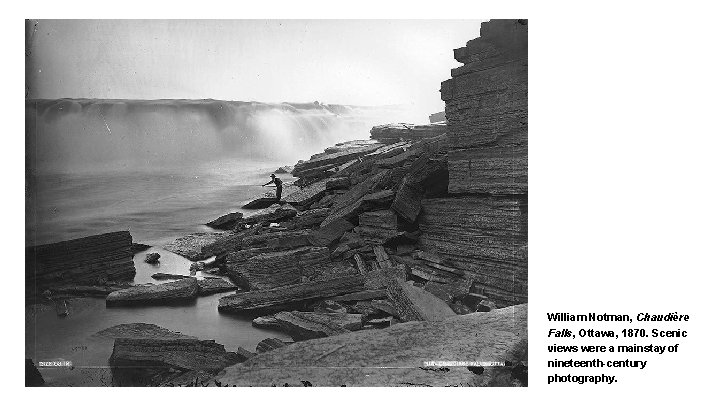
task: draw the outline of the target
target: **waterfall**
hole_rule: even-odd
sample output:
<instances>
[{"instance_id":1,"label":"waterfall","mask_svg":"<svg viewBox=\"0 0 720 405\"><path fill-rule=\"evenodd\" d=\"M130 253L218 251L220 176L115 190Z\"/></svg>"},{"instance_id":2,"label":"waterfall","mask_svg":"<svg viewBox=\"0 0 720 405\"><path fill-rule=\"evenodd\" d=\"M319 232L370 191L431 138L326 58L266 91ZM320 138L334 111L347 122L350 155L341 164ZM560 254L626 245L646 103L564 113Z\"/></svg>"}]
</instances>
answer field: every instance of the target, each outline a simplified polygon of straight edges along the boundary
<instances>
[{"instance_id":1,"label":"waterfall","mask_svg":"<svg viewBox=\"0 0 720 405\"><path fill-rule=\"evenodd\" d=\"M291 163L299 159L305 159L320 149L341 141L368 138L370 128L374 125L396 121L407 121L407 109L400 107L364 107L307 103L272 103L206 100L110 100L61 99L57 100L26 100L26 145L28 152L28 167L35 174L63 172L142 170L185 167L214 159L238 159L250 161L273 161Z\"/></svg>"}]
</instances>

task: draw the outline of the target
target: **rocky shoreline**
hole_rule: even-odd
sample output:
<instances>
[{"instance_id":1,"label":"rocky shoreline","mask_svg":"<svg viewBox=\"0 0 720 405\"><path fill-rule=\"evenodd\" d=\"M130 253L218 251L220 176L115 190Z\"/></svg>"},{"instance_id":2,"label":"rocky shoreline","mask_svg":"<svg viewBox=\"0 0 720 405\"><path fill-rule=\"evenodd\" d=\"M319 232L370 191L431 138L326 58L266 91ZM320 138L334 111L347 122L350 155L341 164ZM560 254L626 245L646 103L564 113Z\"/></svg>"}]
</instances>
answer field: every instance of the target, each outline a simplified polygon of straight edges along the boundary
<instances>
[{"instance_id":1,"label":"rocky shoreline","mask_svg":"<svg viewBox=\"0 0 720 405\"><path fill-rule=\"evenodd\" d=\"M228 351L221 345L168 331L156 325L121 325L109 363L124 385L316 386L464 386L527 385L527 22L523 20L495 20L482 24L481 36L454 52L456 59L466 65L452 71L452 79L442 84L441 94L446 103L447 122L425 125L391 124L374 127L368 140L341 143L292 166L277 169L297 177L294 187L287 187L282 200L247 216L233 211L205 224L218 232L196 233L179 238L163 248L195 262L190 270L227 277L232 283L220 278L199 279L156 273L153 278L177 280L155 285L122 285L117 282L132 280L132 240L129 233L108 234L49 248L34 248L52 259L61 258L62 266L26 270L28 288L37 296L73 292L68 283L106 296L106 305L153 305L192 301L199 295L236 290L218 299L218 311L253 317L253 326L284 331L297 343L267 338L253 352L244 348ZM422 362L444 361L505 362L505 367L431 367ZM267 196L256 202L265 207Z\"/></svg>"}]
</instances>

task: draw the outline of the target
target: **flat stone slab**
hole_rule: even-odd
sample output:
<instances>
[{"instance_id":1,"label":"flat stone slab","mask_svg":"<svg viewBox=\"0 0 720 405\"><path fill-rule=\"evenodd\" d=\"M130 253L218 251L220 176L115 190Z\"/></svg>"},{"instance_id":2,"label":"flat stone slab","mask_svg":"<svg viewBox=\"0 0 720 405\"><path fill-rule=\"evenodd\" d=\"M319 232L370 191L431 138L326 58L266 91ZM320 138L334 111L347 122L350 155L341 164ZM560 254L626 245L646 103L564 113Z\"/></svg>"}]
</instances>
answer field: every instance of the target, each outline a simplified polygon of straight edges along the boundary
<instances>
[{"instance_id":1,"label":"flat stone slab","mask_svg":"<svg viewBox=\"0 0 720 405\"><path fill-rule=\"evenodd\" d=\"M383 329L371 329L300 342L258 355L241 364L230 366L219 373L216 378L223 384L242 386L303 386L303 380L317 386L478 386L488 385L488 378L496 372L488 369L481 375L474 374L466 367L449 367L444 370L431 367L423 367L423 361L441 360L488 361L510 361L516 364L527 359L527 304L487 312L453 316L440 321L399 323ZM506 368L498 367L498 373L511 373Z\"/></svg>"},{"instance_id":2,"label":"flat stone slab","mask_svg":"<svg viewBox=\"0 0 720 405\"><path fill-rule=\"evenodd\" d=\"M283 198L283 202L293 205L300 206L305 206L321 199L326 190L327 179L325 179L314 183L303 188Z\"/></svg>"},{"instance_id":3,"label":"flat stone slab","mask_svg":"<svg viewBox=\"0 0 720 405\"><path fill-rule=\"evenodd\" d=\"M218 310L226 312L244 313L261 310L267 310L272 308L314 299L333 297L362 290L364 286L364 277L360 275L346 276L325 280L314 281L264 290L249 291L225 296L220 298Z\"/></svg>"},{"instance_id":4,"label":"flat stone slab","mask_svg":"<svg viewBox=\"0 0 720 405\"><path fill-rule=\"evenodd\" d=\"M221 278L206 278L198 280L198 296L205 296L214 294L222 292L225 292L237 290L237 286Z\"/></svg>"},{"instance_id":5,"label":"flat stone slab","mask_svg":"<svg viewBox=\"0 0 720 405\"><path fill-rule=\"evenodd\" d=\"M212 256L209 252L203 252L203 248L212 245L220 239L228 235L230 232L209 232L207 233L194 233L179 238L168 244L162 247L166 250L184 257L192 261L204 260Z\"/></svg>"},{"instance_id":6,"label":"flat stone slab","mask_svg":"<svg viewBox=\"0 0 720 405\"><path fill-rule=\"evenodd\" d=\"M242 219L244 214L240 212L234 212L222 216L205 224L208 226L215 229L228 230L233 229L238 220Z\"/></svg>"},{"instance_id":7,"label":"flat stone slab","mask_svg":"<svg viewBox=\"0 0 720 405\"><path fill-rule=\"evenodd\" d=\"M198 295L198 283L196 278L188 278L172 282L154 285L140 285L110 293L106 298L106 304L109 306L134 305L141 304L158 304L179 302L192 300Z\"/></svg>"},{"instance_id":8,"label":"flat stone slab","mask_svg":"<svg viewBox=\"0 0 720 405\"><path fill-rule=\"evenodd\" d=\"M281 312L270 316L255 318L253 321L253 326L277 329L289 334L296 341L331 336L348 332L358 330L362 327L362 315L358 314L338 313L322 313L293 311L291 312Z\"/></svg>"}]
</instances>

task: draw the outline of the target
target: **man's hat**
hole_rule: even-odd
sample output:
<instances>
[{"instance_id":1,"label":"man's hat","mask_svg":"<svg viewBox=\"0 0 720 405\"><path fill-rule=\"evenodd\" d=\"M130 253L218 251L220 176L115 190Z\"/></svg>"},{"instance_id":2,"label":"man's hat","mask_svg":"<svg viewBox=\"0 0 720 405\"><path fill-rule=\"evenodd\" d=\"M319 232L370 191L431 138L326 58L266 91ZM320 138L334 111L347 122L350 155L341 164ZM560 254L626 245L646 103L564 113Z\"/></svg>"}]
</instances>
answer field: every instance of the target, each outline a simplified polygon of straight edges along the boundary
<instances>
[{"instance_id":1,"label":"man's hat","mask_svg":"<svg viewBox=\"0 0 720 405\"><path fill-rule=\"evenodd\" d=\"M274 173L270 175L272 176L270 177L275 178L276 177Z\"/></svg>"}]
</instances>

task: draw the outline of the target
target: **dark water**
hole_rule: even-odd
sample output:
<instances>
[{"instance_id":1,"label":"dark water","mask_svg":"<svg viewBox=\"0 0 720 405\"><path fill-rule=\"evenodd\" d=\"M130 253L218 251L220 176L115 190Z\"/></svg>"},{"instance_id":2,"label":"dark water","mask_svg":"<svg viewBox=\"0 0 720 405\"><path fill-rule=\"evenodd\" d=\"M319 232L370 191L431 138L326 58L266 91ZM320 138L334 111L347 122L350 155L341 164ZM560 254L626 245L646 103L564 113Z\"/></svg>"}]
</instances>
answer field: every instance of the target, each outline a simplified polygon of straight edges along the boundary
<instances>
[{"instance_id":1,"label":"dark water","mask_svg":"<svg viewBox=\"0 0 720 405\"><path fill-rule=\"evenodd\" d=\"M152 171L123 171L41 175L30 179L28 209L26 216L26 245L42 244L119 230L129 230L134 241L152 245L162 244L188 233L211 230L202 224L232 211L251 212L240 208L246 202L259 195L275 189L260 187L269 180L269 174L285 162L269 163L240 162L228 159L221 161L214 161L187 168L181 167Z\"/></svg>"},{"instance_id":2,"label":"dark water","mask_svg":"<svg viewBox=\"0 0 720 405\"><path fill-rule=\"evenodd\" d=\"M149 276L157 272L189 275L190 260L158 248L163 244L185 234L209 229L202 224L230 211L244 211L239 207L255 196L271 190L258 186L268 181L268 174L280 164L249 164L227 161L209 163L191 172L175 173L171 171L94 174L54 175L40 178L35 185L34 214L29 218L26 241L30 244L51 242L117 230L129 229L135 241L157 246L135 256L136 274L135 283L160 283ZM40 305L26 306L26 357L38 361L72 360L73 368L40 368L41 373L49 385L100 386L111 384L111 375L107 366L113 343L112 339L92 337L99 331L118 324L140 322L156 324L171 330L203 339L213 339L233 352L239 345L253 352L259 340L269 337L287 337L270 331L253 328L250 319L218 313L218 299L229 292L199 298L195 303L183 306L150 306L127 308L106 308L104 299L94 298L73 299L68 301L69 316L58 318L54 306ZM157 250L161 255L160 265L154 266L143 262L144 254Z\"/></svg>"}]
</instances>

